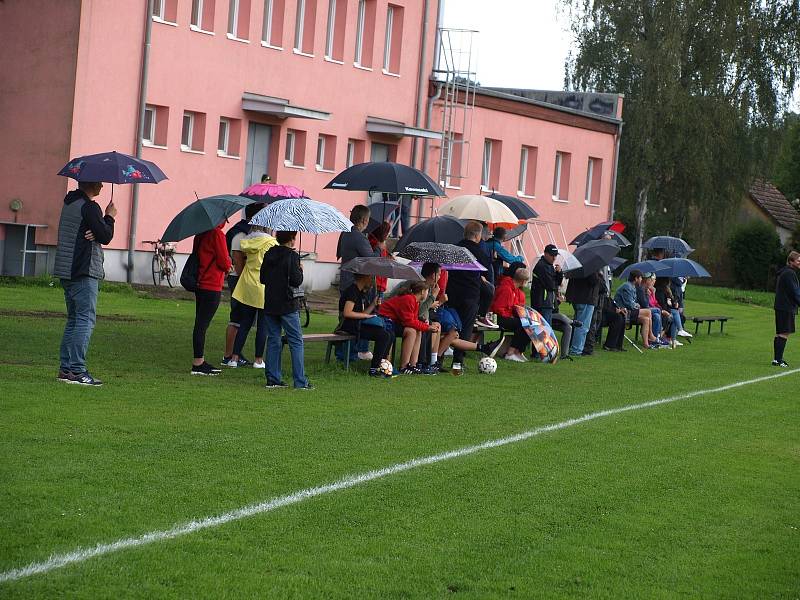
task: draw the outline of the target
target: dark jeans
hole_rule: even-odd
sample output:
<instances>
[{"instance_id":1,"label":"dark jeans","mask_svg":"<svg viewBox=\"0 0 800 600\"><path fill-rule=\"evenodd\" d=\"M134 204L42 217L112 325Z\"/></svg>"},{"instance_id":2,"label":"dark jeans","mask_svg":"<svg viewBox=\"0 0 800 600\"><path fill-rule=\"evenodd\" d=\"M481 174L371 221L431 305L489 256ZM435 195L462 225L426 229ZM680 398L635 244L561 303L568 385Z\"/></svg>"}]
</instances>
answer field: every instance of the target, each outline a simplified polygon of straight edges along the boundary
<instances>
[{"instance_id":1,"label":"dark jeans","mask_svg":"<svg viewBox=\"0 0 800 600\"><path fill-rule=\"evenodd\" d=\"M74 280L62 279L61 283L64 290L64 295L67 312L67 318L60 348L60 370L82 375L86 370L86 356L90 340L96 321L96 306L100 280L86 276Z\"/></svg>"},{"instance_id":2,"label":"dark jeans","mask_svg":"<svg viewBox=\"0 0 800 600\"><path fill-rule=\"evenodd\" d=\"M304 343L300 323L299 312L293 312L282 315L267 315L266 320L268 331L268 351L266 359L266 377L268 384L274 384L282 381L281 363L282 353L282 342L281 329L285 332L290 352L293 374L294 388L302 388L309 384L304 372Z\"/></svg>"},{"instance_id":3,"label":"dark jeans","mask_svg":"<svg viewBox=\"0 0 800 600\"><path fill-rule=\"evenodd\" d=\"M263 310L239 302L240 319L239 325L233 348L233 354L240 356L253 323L255 321L257 326L255 346L255 357L259 358L263 358L267 339L267 331L266 316Z\"/></svg>"},{"instance_id":4,"label":"dark jeans","mask_svg":"<svg viewBox=\"0 0 800 600\"><path fill-rule=\"evenodd\" d=\"M593 352L595 343L599 343L602 336L602 326L604 314L603 307L606 305L603 299L594 307L590 327L583 348L584 352L589 353Z\"/></svg>"},{"instance_id":5,"label":"dark jeans","mask_svg":"<svg viewBox=\"0 0 800 600\"><path fill-rule=\"evenodd\" d=\"M196 304L195 319L192 338L193 344L194 359L199 359L204 357L204 349L206 334L208 328L218 308L221 297L221 292L215 291L199 289L195 291Z\"/></svg>"},{"instance_id":6,"label":"dark jeans","mask_svg":"<svg viewBox=\"0 0 800 600\"><path fill-rule=\"evenodd\" d=\"M373 355L371 363L371 368L377 368L380 364L381 360L386 358L393 340L393 334L384 328L376 325L362 325L360 326L359 340L370 341L375 341Z\"/></svg>"},{"instance_id":7,"label":"dark jeans","mask_svg":"<svg viewBox=\"0 0 800 600\"><path fill-rule=\"evenodd\" d=\"M604 319L607 324L608 329L604 346L610 348L622 348L626 323L625 316L616 312L615 310L605 310Z\"/></svg>"},{"instance_id":8,"label":"dark jeans","mask_svg":"<svg viewBox=\"0 0 800 600\"><path fill-rule=\"evenodd\" d=\"M494 296L495 288L493 284L483 281L481 282L479 305L477 314L481 316L485 316L491 305Z\"/></svg>"},{"instance_id":9,"label":"dark jeans","mask_svg":"<svg viewBox=\"0 0 800 600\"><path fill-rule=\"evenodd\" d=\"M572 321L573 320L560 313L551 313L549 322L554 330L558 330L563 332L560 347L561 352L560 354L561 358L568 356L573 334Z\"/></svg>"},{"instance_id":10,"label":"dark jeans","mask_svg":"<svg viewBox=\"0 0 800 600\"><path fill-rule=\"evenodd\" d=\"M462 328L459 332L459 337L464 340L471 341L474 327L474 322L478 312L478 304L477 299L469 299L459 298L454 300L448 300L448 306L454 309L458 314L462 324ZM462 362L465 354L464 351L455 349L453 358L454 362Z\"/></svg>"},{"instance_id":11,"label":"dark jeans","mask_svg":"<svg viewBox=\"0 0 800 600\"><path fill-rule=\"evenodd\" d=\"M510 343L512 347L522 352L526 349L530 339L528 335L522 327L518 317L506 317L498 315L498 325L505 331L514 332Z\"/></svg>"},{"instance_id":12,"label":"dark jeans","mask_svg":"<svg viewBox=\"0 0 800 600\"><path fill-rule=\"evenodd\" d=\"M542 316L552 327L553 325L552 321L553 309L552 307L548 308L540 308L534 307L534 309L542 315Z\"/></svg>"}]
</instances>

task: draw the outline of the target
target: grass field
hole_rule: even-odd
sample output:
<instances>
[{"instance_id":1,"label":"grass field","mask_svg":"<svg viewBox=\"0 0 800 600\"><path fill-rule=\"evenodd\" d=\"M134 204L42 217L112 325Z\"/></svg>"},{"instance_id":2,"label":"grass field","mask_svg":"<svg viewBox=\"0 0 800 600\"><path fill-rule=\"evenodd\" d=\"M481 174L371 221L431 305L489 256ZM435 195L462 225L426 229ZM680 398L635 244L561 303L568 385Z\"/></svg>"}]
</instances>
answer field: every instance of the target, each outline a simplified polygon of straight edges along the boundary
<instances>
[{"instance_id":1,"label":"grass field","mask_svg":"<svg viewBox=\"0 0 800 600\"><path fill-rule=\"evenodd\" d=\"M785 377L596 419L522 441L409 470L188 535L95 557L46 572L0 583L0 598L105 597L263 597L388 598L409 597L800 598L800 372ZM501 362L496 376L479 376L471 359L466 376L407 377L378 381L322 364L323 346L308 346L306 362L314 392L265 391L262 370L226 370L220 378L190 378L192 302L154 299L120 286L107 286L99 298L99 317L90 352L90 369L107 383L99 390L61 384L55 381L63 308L61 288L4 283L0 286L0 572L4 573L56 555L157 531L375 469L503 437L595 412L771 375L772 314L768 295L692 287L688 298L692 314L731 314L725 335L700 333L690 347L648 353L600 354L551 366ZM209 333L208 357L219 361L227 308L223 305ZM800 367L800 337L789 342L786 360ZM333 318L314 314L311 330L331 331Z\"/></svg>"}]
</instances>

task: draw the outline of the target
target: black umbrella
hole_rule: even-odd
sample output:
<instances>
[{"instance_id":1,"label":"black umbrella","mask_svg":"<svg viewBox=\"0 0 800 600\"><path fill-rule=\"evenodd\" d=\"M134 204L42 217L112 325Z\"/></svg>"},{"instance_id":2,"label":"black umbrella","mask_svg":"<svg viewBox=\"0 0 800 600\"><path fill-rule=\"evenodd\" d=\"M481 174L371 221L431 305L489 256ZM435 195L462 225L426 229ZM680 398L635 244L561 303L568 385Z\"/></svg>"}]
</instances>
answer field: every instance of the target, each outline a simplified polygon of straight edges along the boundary
<instances>
[{"instance_id":1,"label":"black umbrella","mask_svg":"<svg viewBox=\"0 0 800 600\"><path fill-rule=\"evenodd\" d=\"M453 264L477 262L476 258L470 251L463 247L445 243L427 242L412 242L404 247L398 255L413 262L417 262L421 263L430 262L442 264Z\"/></svg>"},{"instance_id":2,"label":"black umbrella","mask_svg":"<svg viewBox=\"0 0 800 600\"><path fill-rule=\"evenodd\" d=\"M367 232L371 232L378 228L383 222L389 220L388 218L391 217L399 205L399 202L389 201L384 201L380 202L376 202L368 205L370 212L370 220L366 230Z\"/></svg>"},{"instance_id":3,"label":"black umbrella","mask_svg":"<svg viewBox=\"0 0 800 600\"><path fill-rule=\"evenodd\" d=\"M416 196L445 196L444 191L425 173L407 165L391 162L368 162L351 166L334 177L324 188L329 189L336 189L348 191L361 191L398 194Z\"/></svg>"},{"instance_id":4,"label":"black umbrella","mask_svg":"<svg viewBox=\"0 0 800 600\"><path fill-rule=\"evenodd\" d=\"M415 242L434 242L451 244L455 244L463 239L464 225L461 221L453 217L447 216L438 216L420 222L409 229L398 242L394 249L395 252L400 252L409 244Z\"/></svg>"},{"instance_id":5,"label":"black umbrella","mask_svg":"<svg viewBox=\"0 0 800 600\"><path fill-rule=\"evenodd\" d=\"M625 247L630 246L631 242L619 232L625 228L623 224L617 221L610 221L599 223L577 235L569 244L579 246L589 241L598 240L602 239L604 235L609 234L613 240L620 246Z\"/></svg>"},{"instance_id":6,"label":"black umbrella","mask_svg":"<svg viewBox=\"0 0 800 600\"><path fill-rule=\"evenodd\" d=\"M389 278L421 281L423 278L414 268L408 265L400 263L388 257L357 257L344 264L341 268L344 271L352 272L357 274L370 275Z\"/></svg>"},{"instance_id":7,"label":"black umbrella","mask_svg":"<svg viewBox=\"0 0 800 600\"><path fill-rule=\"evenodd\" d=\"M162 242L178 241L206 231L212 230L230 216L240 211L246 206L254 202L252 199L240 196L226 195L219 195L200 199L191 203L173 218L161 238Z\"/></svg>"},{"instance_id":8,"label":"black umbrella","mask_svg":"<svg viewBox=\"0 0 800 600\"><path fill-rule=\"evenodd\" d=\"M539 214L524 201L516 197L493 192L488 197L499 201L505 205L521 220L525 220L538 218Z\"/></svg>"},{"instance_id":9,"label":"black umbrella","mask_svg":"<svg viewBox=\"0 0 800 600\"><path fill-rule=\"evenodd\" d=\"M686 241L680 238L669 236L656 236L650 238L642 244L642 248L651 249L660 249L664 250L666 254L675 257L684 258L694 250Z\"/></svg>"},{"instance_id":10,"label":"black umbrella","mask_svg":"<svg viewBox=\"0 0 800 600\"><path fill-rule=\"evenodd\" d=\"M567 277L572 278L583 278L597 272L604 267L610 264L620 251L620 246L611 240L593 240L583 244L576 249L573 255L582 265L580 268L565 272Z\"/></svg>"}]
</instances>

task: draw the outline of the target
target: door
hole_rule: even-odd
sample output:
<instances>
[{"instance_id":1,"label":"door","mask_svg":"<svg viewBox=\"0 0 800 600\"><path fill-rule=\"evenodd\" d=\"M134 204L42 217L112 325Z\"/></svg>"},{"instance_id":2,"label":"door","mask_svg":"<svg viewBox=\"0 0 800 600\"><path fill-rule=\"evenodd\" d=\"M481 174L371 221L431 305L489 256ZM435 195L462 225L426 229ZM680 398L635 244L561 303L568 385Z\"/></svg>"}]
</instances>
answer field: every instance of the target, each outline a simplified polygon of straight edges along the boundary
<instances>
[{"instance_id":1,"label":"door","mask_svg":"<svg viewBox=\"0 0 800 600\"><path fill-rule=\"evenodd\" d=\"M390 160L390 149L389 145L380 143L372 142L370 150L370 162L386 162ZM371 193L368 203L381 202L384 195L380 193ZM387 201L391 200L392 195L386 194Z\"/></svg>"},{"instance_id":2,"label":"door","mask_svg":"<svg viewBox=\"0 0 800 600\"><path fill-rule=\"evenodd\" d=\"M250 122L248 132L247 156L245 165L244 186L246 187L254 183L260 182L262 175L269 173L269 156L272 128L271 126Z\"/></svg>"}]
</instances>

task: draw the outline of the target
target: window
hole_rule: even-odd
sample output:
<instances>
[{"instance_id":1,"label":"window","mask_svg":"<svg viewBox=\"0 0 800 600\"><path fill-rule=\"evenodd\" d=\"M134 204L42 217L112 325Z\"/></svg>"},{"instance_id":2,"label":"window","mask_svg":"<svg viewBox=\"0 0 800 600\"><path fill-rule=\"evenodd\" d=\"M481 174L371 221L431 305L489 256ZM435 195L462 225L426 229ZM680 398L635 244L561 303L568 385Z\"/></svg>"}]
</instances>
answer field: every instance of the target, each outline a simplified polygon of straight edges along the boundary
<instances>
[{"instance_id":1,"label":"window","mask_svg":"<svg viewBox=\"0 0 800 600\"><path fill-rule=\"evenodd\" d=\"M234 119L226 117L221 117L219 125L217 155L227 157L239 157L239 144L241 132L241 121L238 119Z\"/></svg>"},{"instance_id":2,"label":"window","mask_svg":"<svg viewBox=\"0 0 800 600\"><path fill-rule=\"evenodd\" d=\"M156 20L171 24L175 24L177 20L177 0L154 0L152 16Z\"/></svg>"},{"instance_id":3,"label":"window","mask_svg":"<svg viewBox=\"0 0 800 600\"><path fill-rule=\"evenodd\" d=\"M202 152L204 144L205 114L188 111L185 111L183 115L181 138L181 150L185 151Z\"/></svg>"},{"instance_id":4,"label":"window","mask_svg":"<svg viewBox=\"0 0 800 600\"><path fill-rule=\"evenodd\" d=\"M229 4L228 27L227 32L229 38L240 40L249 40L250 0L229 0Z\"/></svg>"},{"instance_id":5,"label":"window","mask_svg":"<svg viewBox=\"0 0 800 600\"><path fill-rule=\"evenodd\" d=\"M531 197L535 196L536 165L538 152L537 148L523 145L521 149L519 178L518 183L518 195Z\"/></svg>"},{"instance_id":6,"label":"window","mask_svg":"<svg viewBox=\"0 0 800 600\"><path fill-rule=\"evenodd\" d=\"M464 142L462 134L455 133L450 139L448 139L444 148L445 154L444 158L445 166L445 178L443 182L443 186L458 189L462 177L461 168Z\"/></svg>"},{"instance_id":7,"label":"window","mask_svg":"<svg viewBox=\"0 0 800 600\"><path fill-rule=\"evenodd\" d=\"M383 72L389 74L399 74L400 68L400 64L403 28L403 7L389 4L387 11L387 15L385 41L383 65Z\"/></svg>"},{"instance_id":8,"label":"window","mask_svg":"<svg viewBox=\"0 0 800 600\"><path fill-rule=\"evenodd\" d=\"M482 169L481 182L481 186L486 189L489 189L490 185L490 177L492 157L492 140L486 139L484 143L484 148Z\"/></svg>"},{"instance_id":9,"label":"window","mask_svg":"<svg viewBox=\"0 0 800 600\"><path fill-rule=\"evenodd\" d=\"M306 133L303 131L288 129L286 135L285 157L284 164L291 167L304 167L305 142Z\"/></svg>"},{"instance_id":10,"label":"window","mask_svg":"<svg viewBox=\"0 0 800 600\"><path fill-rule=\"evenodd\" d=\"M585 198L585 204L595 206L599 206L600 202L600 195L602 172L602 160L597 158L590 157L588 160L587 169L586 189Z\"/></svg>"},{"instance_id":11,"label":"window","mask_svg":"<svg viewBox=\"0 0 800 600\"><path fill-rule=\"evenodd\" d=\"M335 167L336 136L320 134L318 138L316 161L316 166L317 170L328 171L333 171Z\"/></svg>"},{"instance_id":12,"label":"window","mask_svg":"<svg viewBox=\"0 0 800 600\"><path fill-rule=\"evenodd\" d=\"M365 150L365 143L363 140L349 139L347 145L346 168L364 162Z\"/></svg>"},{"instance_id":13,"label":"window","mask_svg":"<svg viewBox=\"0 0 800 600\"><path fill-rule=\"evenodd\" d=\"M285 0L265 0L264 9L264 17L262 33L262 45L282 50L283 28L285 5Z\"/></svg>"},{"instance_id":14,"label":"window","mask_svg":"<svg viewBox=\"0 0 800 600\"><path fill-rule=\"evenodd\" d=\"M295 52L308 55L313 55L314 51L314 41L316 14L316 0L298 0L297 7L294 48Z\"/></svg>"},{"instance_id":15,"label":"window","mask_svg":"<svg viewBox=\"0 0 800 600\"><path fill-rule=\"evenodd\" d=\"M358 7L356 39L355 58L354 64L359 67L370 69L372 66L372 55L374 39L375 15L375 0L359 0Z\"/></svg>"},{"instance_id":16,"label":"window","mask_svg":"<svg viewBox=\"0 0 800 600\"><path fill-rule=\"evenodd\" d=\"M214 22L215 0L192 0L191 27L194 31L213 32Z\"/></svg>"},{"instance_id":17,"label":"window","mask_svg":"<svg viewBox=\"0 0 800 600\"><path fill-rule=\"evenodd\" d=\"M553 200L568 201L570 172L571 162L571 154L563 152L556 152L553 187Z\"/></svg>"},{"instance_id":18,"label":"window","mask_svg":"<svg viewBox=\"0 0 800 600\"><path fill-rule=\"evenodd\" d=\"M344 55L344 40L346 24L347 6L347 0L329 0L328 4L329 8L327 25L326 46L325 51L325 58L329 60L339 62L343 61Z\"/></svg>"},{"instance_id":19,"label":"window","mask_svg":"<svg viewBox=\"0 0 800 600\"><path fill-rule=\"evenodd\" d=\"M481 188L484 190L496 190L499 186L499 178L502 142L498 140L494 140L486 138L484 142L484 149L481 180Z\"/></svg>"},{"instance_id":20,"label":"window","mask_svg":"<svg viewBox=\"0 0 800 600\"><path fill-rule=\"evenodd\" d=\"M147 104L145 108L145 113L144 126L142 134L142 141L144 145L159 147L166 147L167 141L168 107Z\"/></svg>"}]
</instances>

